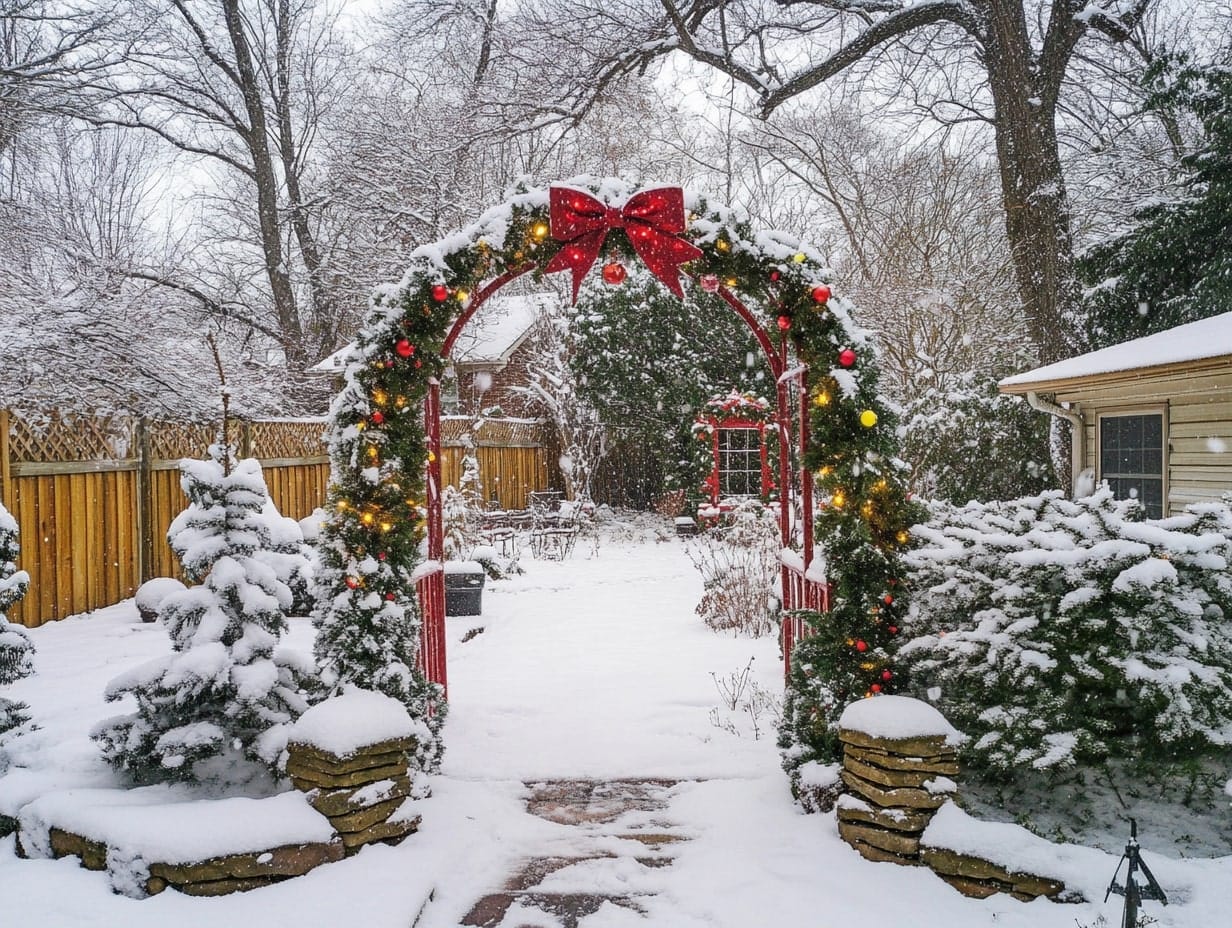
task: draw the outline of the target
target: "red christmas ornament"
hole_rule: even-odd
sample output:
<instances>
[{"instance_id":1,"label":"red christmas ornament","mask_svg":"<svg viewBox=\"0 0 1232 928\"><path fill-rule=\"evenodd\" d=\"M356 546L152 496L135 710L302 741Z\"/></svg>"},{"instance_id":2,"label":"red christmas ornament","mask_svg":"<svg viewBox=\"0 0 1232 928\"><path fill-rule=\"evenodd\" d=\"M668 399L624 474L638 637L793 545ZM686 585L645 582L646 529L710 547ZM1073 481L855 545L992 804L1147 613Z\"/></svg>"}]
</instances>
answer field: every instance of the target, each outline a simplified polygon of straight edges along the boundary
<instances>
[{"instance_id":1,"label":"red christmas ornament","mask_svg":"<svg viewBox=\"0 0 1232 928\"><path fill-rule=\"evenodd\" d=\"M376 410L371 414L370 421L375 425L381 425L385 420L385 416L380 410Z\"/></svg>"},{"instance_id":2,"label":"red christmas ornament","mask_svg":"<svg viewBox=\"0 0 1232 928\"><path fill-rule=\"evenodd\" d=\"M359 585L359 579L353 576L347 576L345 579L345 585L352 590L356 589Z\"/></svg>"},{"instance_id":3,"label":"red christmas ornament","mask_svg":"<svg viewBox=\"0 0 1232 928\"><path fill-rule=\"evenodd\" d=\"M602 278L607 285L617 286L623 283L627 276L627 270L623 265L616 261L612 261L605 264L602 269Z\"/></svg>"},{"instance_id":4,"label":"red christmas ornament","mask_svg":"<svg viewBox=\"0 0 1232 928\"><path fill-rule=\"evenodd\" d=\"M418 369L422 367L422 363L423 362L418 359L417 358L414 362L414 366L417 370Z\"/></svg>"},{"instance_id":5,"label":"red christmas ornament","mask_svg":"<svg viewBox=\"0 0 1232 928\"><path fill-rule=\"evenodd\" d=\"M827 302L831 295L831 291L829 287L823 284L816 287L812 290L812 297L815 302L823 304Z\"/></svg>"},{"instance_id":6,"label":"red christmas ornament","mask_svg":"<svg viewBox=\"0 0 1232 928\"><path fill-rule=\"evenodd\" d=\"M845 368L849 368L855 365L857 357L856 352L852 349L848 348L841 351L838 358L840 365Z\"/></svg>"},{"instance_id":7,"label":"red christmas ornament","mask_svg":"<svg viewBox=\"0 0 1232 928\"><path fill-rule=\"evenodd\" d=\"M701 288L708 293L714 293L718 291L720 286L719 278L715 275L703 275L699 281Z\"/></svg>"},{"instance_id":8,"label":"red christmas ornament","mask_svg":"<svg viewBox=\"0 0 1232 928\"><path fill-rule=\"evenodd\" d=\"M391 360L386 360L383 365L388 369L394 367L394 362Z\"/></svg>"},{"instance_id":9,"label":"red christmas ornament","mask_svg":"<svg viewBox=\"0 0 1232 928\"><path fill-rule=\"evenodd\" d=\"M783 331L788 331L791 327L791 317L786 315L780 315L777 319L778 328Z\"/></svg>"},{"instance_id":10,"label":"red christmas ornament","mask_svg":"<svg viewBox=\"0 0 1232 928\"><path fill-rule=\"evenodd\" d=\"M388 558L386 552L378 552L378 558L380 561L384 561Z\"/></svg>"},{"instance_id":11,"label":"red christmas ornament","mask_svg":"<svg viewBox=\"0 0 1232 928\"><path fill-rule=\"evenodd\" d=\"M867 651L868 647L867 643L862 640L857 640L855 646L856 650L862 653Z\"/></svg>"},{"instance_id":12,"label":"red christmas ornament","mask_svg":"<svg viewBox=\"0 0 1232 928\"><path fill-rule=\"evenodd\" d=\"M870 686L870 690L874 693L880 693L882 688L880 684L875 683Z\"/></svg>"},{"instance_id":13,"label":"red christmas ornament","mask_svg":"<svg viewBox=\"0 0 1232 928\"><path fill-rule=\"evenodd\" d=\"M432 292L432 298L437 302L443 302L448 299L449 291L445 285L441 284L433 285Z\"/></svg>"},{"instance_id":14,"label":"red christmas ornament","mask_svg":"<svg viewBox=\"0 0 1232 928\"><path fill-rule=\"evenodd\" d=\"M896 635L900 629L896 626L892 625L887 627L887 631L892 635Z\"/></svg>"},{"instance_id":15,"label":"red christmas ornament","mask_svg":"<svg viewBox=\"0 0 1232 928\"><path fill-rule=\"evenodd\" d=\"M892 679L893 675L891 671L887 669L882 671L881 677L883 680L888 681Z\"/></svg>"},{"instance_id":16,"label":"red christmas ornament","mask_svg":"<svg viewBox=\"0 0 1232 928\"><path fill-rule=\"evenodd\" d=\"M893 596L887 593L883 598L884 604L888 606L893 604L894 600Z\"/></svg>"},{"instance_id":17,"label":"red christmas ornament","mask_svg":"<svg viewBox=\"0 0 1232 928\"><path fill-rule=\"evenodd\" d=\"M392 592L387 592L385 596L386 601L393 601L396 599L396 595Z\"/></svg>"},{"instance_id":18,"label":"red christmas ornament","mask_svg":"<svg viewBox=\"0 0 1232 928\"><path fill-rule=\"evenodd\" d=\"M403 358L408 358L414 355L415 351L415 346L406 339L399 339L395 346L395 350L398 355Z\"/></svg>"},{"instance_id":19,"label":"red christmas ornament","mask_svg":"<svg viewBox=\"0 0 1232 928\"><path fill-rule=\"evenodd\" d=\"M770 281L776 283L781 279L781 273L777 270L771 270L769 277Z\"/></svg>"}]
</instances>

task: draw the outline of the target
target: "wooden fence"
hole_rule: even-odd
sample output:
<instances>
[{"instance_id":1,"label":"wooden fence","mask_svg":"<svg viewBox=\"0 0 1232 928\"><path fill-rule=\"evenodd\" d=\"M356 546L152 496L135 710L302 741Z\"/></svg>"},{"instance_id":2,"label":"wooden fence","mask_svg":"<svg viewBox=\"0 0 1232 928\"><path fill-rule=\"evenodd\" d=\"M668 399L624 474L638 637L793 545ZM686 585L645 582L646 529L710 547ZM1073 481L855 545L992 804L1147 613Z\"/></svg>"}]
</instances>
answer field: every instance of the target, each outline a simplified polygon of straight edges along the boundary
<instances>
[{"instance_id":1,"label":"wooden fence","mask_svg":"<svg viewBox=\"0 0 1232 928\"><path fill-rule=\"evenodd\" d=\"M28 595L10 611L9 619L31 626L108 605L130 596L146 578L177 575L178 563L166 540L167 527L187 503L180 486L179 459L204 457L216 427L124 417L41 416L28 418L0 409L0 498L19 524L21 551L17 565L31 575ZM302 519L323 503L330 469L321 436L324 426L321 420L233 421L230 439L238 444L241 456L260 459L273 502L284 516Z\"/></svg>"},{"instance_id":2,"label":"wooden fence","mask_svg":"<svg viewBox=\"0 0 1232 928\"><path fill-rule=\"evenodd\" d=\"M450 416L442 418L442 480L445 485L458 486L462 472L463 459L468 452L468 439L479 464L480 480L485 500L496 499L502 509L524 509L528 506L527 493L551 488L553 476L558 474L558 468L548 465L551 454L542 424L536 421L524 420L476 419Z\"/></svg>"}]
</instances>

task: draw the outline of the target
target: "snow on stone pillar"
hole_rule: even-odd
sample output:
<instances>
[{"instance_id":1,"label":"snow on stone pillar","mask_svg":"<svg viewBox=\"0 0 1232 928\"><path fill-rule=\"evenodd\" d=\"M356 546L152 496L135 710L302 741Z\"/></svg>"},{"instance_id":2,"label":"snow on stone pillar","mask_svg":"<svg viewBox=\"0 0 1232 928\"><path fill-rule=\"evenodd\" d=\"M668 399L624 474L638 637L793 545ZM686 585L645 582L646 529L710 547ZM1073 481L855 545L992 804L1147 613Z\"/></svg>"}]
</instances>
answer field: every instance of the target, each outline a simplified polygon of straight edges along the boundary
<instances>
[{"instance_id":1,"label":"snow on stone pillar","mask_svg":"<svg viewBox=\"0 0 1232 928\"><path fill-rule=\"evenodd\" d=\"M935 708L918 700L900 696L883 696L861 700L847 707L839 720L839 737L845 748L841 776L848 790L837 802L839 834L866 859L912 865L920 864L920 838L936 811L957 788L953 778L959 771L956 749L966 739Z\"/></svg>"},{"instance_id":2,"label":"snow on stone pillar","mask_svg":"<svg viewBox=\"0 0 1232 928\"><path fill-rule=\"evenodd\" d=\"M411 718L401 703L380 693L355 689L316 705L303 714L290 731L286 771L296 788L304 791L313 807L330 820L350 855L372 842L396 843L417 830L421 817L414 812L413 784L409 771L409 756L431 735L423 724Z\"/></svg>"}]
</instances>

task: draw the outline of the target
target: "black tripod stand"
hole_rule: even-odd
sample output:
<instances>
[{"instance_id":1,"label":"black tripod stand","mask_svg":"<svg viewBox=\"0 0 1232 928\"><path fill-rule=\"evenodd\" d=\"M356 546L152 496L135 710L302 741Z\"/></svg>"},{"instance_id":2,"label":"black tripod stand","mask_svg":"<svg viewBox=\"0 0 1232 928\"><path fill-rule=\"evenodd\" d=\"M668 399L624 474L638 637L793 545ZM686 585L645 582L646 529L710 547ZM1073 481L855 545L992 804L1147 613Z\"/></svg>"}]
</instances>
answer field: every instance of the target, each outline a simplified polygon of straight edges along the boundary
<instances>
[{"instance_id":1,"label":"black tripod stand","mask_svg":"<svg viewBox=\"0 0 1232 928\"><path fill-rule=\"evenodd\" d=\"M1143 900L1159 901L1166 906L1168 901L1166 895L1150 870L1140 856L1136 820L1131 818L1131 835L1105 896L1105 903L1111 894L1123 896L1125 900L1122 928L1137 928L1138 909ZM1122 863L1128 863L1126 878L1123 885L1116 882ZM1140 886L1135 878L1139 870L1146 883L1146 886Z\"/></svg>"}]
</instances>

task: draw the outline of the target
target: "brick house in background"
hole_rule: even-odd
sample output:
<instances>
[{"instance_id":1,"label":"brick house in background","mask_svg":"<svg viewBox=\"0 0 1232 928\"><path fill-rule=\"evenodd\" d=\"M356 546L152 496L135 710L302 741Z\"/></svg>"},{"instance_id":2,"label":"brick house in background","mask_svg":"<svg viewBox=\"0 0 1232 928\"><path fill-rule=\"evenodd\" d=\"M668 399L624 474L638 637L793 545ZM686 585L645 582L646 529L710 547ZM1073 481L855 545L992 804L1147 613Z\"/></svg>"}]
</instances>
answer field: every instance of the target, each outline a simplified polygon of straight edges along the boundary
<instances>
[{"instance_id":1,"label":"brick house in background","mask_svg":"<svg viewBox=\"0 0 1232 928\"><path fill-rule=\"evenodd\" d=\"M535 335L544 309L556 296L544 293L522 294L500 294L481 306L459 337L442 383L442 475L446 485L457 485L461 475L463 457L471 450L477 458L485 497L505 510L526 508L528 492L558 487L561 481L557 466L548 464L557 460L556 441L545 423L534 415L530 400L515 389L529 384L529 370L536 350ZM348 344L310 369L313 373L341 378L352 345Z\"/></svg>"}]
</instances>

